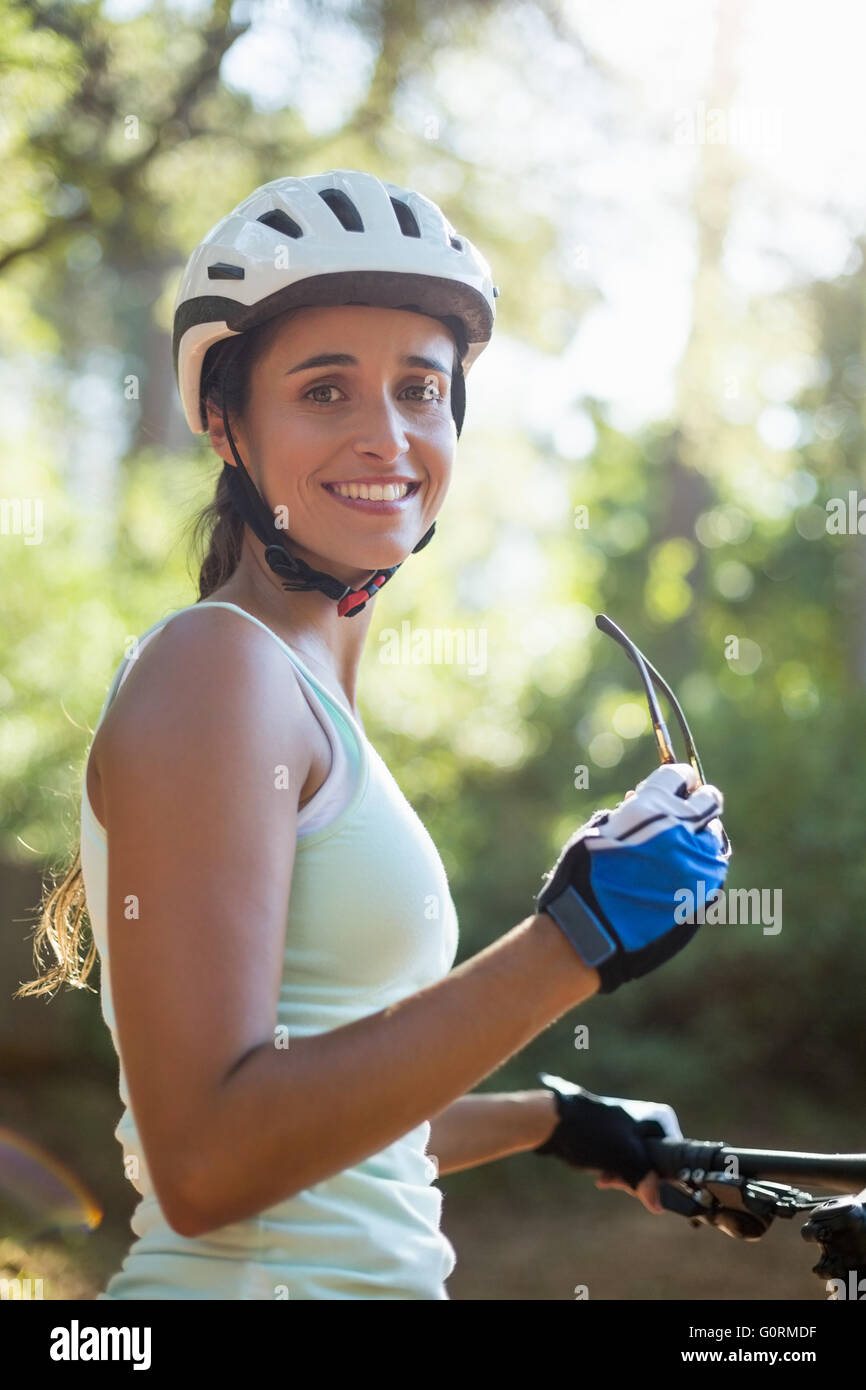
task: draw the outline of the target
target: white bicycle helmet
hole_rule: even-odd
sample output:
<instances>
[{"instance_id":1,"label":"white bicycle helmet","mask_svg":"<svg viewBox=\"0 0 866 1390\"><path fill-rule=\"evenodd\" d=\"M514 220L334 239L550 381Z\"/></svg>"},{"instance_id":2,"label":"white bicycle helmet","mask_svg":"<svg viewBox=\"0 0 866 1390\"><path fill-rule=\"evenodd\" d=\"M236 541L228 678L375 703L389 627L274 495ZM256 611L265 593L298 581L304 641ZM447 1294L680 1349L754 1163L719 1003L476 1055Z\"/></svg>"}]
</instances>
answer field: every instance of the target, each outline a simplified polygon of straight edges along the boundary
<instances>
[{"instance_id":1,"label":"white bicycle helmet","mask_svg":"<svg viewBox=\"0 0 866 1390\"><path fill-rule=\"evenodd\" d=\"M208 430L202 393L202 369L208 349L221 340L239 336L292 307L354 303L413 310L442 320L456 337L458 364L450 395L459 437L465 406L464 377L492 337L497 292L487 261L468 239L459 235L437 206L424 196L357 170L332 170L317 175L281 178L261 186L211 229L188 259L174 308L173 349L175 373L187 424L197 435ZM379 570L364 590L355 591L289 553L285 530L276 528L274 516L249 477L235 447L223 401L223 421L237 467L224 465L233 503L266 547L266 560L275 572L291 576L284 588L319 589L337 600L342 615L356 614L399 566ZM419 550L432 538L435 522L412 552Z\"/></svg>"}]
</instances>

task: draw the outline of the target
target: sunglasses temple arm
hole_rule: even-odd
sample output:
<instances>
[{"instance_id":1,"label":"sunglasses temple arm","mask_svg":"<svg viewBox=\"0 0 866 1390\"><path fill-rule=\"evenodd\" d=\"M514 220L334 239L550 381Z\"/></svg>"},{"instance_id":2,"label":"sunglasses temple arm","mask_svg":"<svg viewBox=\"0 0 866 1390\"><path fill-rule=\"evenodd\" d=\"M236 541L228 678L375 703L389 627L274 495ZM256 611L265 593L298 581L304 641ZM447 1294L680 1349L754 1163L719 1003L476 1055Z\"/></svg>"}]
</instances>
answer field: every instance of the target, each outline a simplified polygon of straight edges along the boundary
<instances>
[{"instance_id":1,"label":"sunglasses temple arm","mask_svg":"<svg viewBox=\"0 0 866 1390\"><path fill-rule=\"evenodd\" d=\"M665 695L674 711L684 736L690 761L698 775L701 784L705 784L706 780L703 771L693 738L684 714L671 689L644 655L642 658L654 680Z\"/></svg>"},{"instance_id":2,"label":"sunglasses temple arm","mask_svg":"<svg viewBox=\"0 0 866 1390\"><path fill-rule=\"evenodd\" d=\"M619 643L636 666L640 674L649 706L651 719L661 761L664 764L675 762L676 757L667 727L661 712L649 672L649 664L640 652L618 627L605 615L597 615L596 626ZM676 710L676 702L672 702Z\"/></svg>"},{"instance_id":3,"label":"sunglasses temple arm","mask_svg":"<svg viewBox=\"0 0 866 1390\"><path fill-rule=\"evenodd\" d=\"M641 658L649 672L670 703L675 713L684 736L690 761L699 778L699 785L706 785L706 780L697 750L684 714L675 696L663 678L648 659L641 653ZM729 858L731 854L731 846L729 838L720 819L718 823L721 832L724 858Z\"/></svg>"},{"instance_id":4,"label":"sunglasses temple arm","mask_svg":"<svg viewBox=\"0 0 866 1390\"><path fill-rule=\"evenodd\" d=\"M622 631L606 614L596 616L596 626L617 641L627 653L640 672L649 704L654 731L662 763L668 763L677 761L667 729L650 679L650 675L668 699L680 725L687 747L689 759L703 786L706 781L692 735L682 710L672 691L656 669Z\"/></svg>"},{"instance_id":5,"label":"sunglasses temple arm","mask_svg":"<svg viewBox=\"0 0 866 1390\"><path fill-rule=\"evenodd\" d=\"M641 674L650 709L651 719L662 765L677 761L667 726L662 714L648 673L652 670L647 664L644 668L645 658L635 650L635 654L628 652Z\"/></svg>"}]
</instances>

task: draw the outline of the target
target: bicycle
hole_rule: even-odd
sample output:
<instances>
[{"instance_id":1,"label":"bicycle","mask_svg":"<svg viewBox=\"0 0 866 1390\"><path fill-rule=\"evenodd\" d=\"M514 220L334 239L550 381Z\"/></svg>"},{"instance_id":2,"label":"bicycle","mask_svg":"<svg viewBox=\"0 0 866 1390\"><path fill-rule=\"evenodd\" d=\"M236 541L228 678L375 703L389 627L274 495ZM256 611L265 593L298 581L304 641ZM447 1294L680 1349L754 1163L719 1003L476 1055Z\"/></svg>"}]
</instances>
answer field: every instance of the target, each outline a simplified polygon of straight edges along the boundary
<instances>
[{"instance_id":1,"label":"bicycle","mask_svg":"<svg viewBox=\"0 0 866 1390\"><path fill-rule=\"evenodd\" d=\"M834 1154L741 1148L719 1141L651 1137L648 1123L644 1139L655 1172L660 1176L659 1195L664 1210L684 1217L695 1227L708 1225L738 1239L754 1241L764 1236L776 1217L791 1219L808 1212L808 1219L800 1230L804 1240L818 1244L821 1254L811 1272L836 1286L827 1300L866 1299L866 1153ZM845 1195L816 1197L784 1180L798 1178Z\"/></svg>"}]
</instances>

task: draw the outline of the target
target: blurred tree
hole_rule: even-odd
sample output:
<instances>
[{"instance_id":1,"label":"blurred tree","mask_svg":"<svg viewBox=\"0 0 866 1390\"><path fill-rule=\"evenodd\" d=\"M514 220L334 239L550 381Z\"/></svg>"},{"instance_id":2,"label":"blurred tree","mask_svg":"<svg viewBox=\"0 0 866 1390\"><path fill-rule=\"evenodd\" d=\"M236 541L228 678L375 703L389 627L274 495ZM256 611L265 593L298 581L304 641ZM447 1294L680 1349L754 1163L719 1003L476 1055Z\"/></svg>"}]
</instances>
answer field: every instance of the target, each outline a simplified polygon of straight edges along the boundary
<instances>
[{"instance_id":1,"label":"blurred tree","mask_svg":"<svg viewBox=\"0 0 866 1390\"><path fill-rule=\"evenodd\" d=\"M827 535L826 502L862 488L865 378L863 239L854 240L847 272L825 284L795 268L784 291L735 294L725 270L726 243L752 174L735 141L701 141L684 207L697 247L691 312L671 415L628 433L576 382L564 407L557 361L602 290L591 253L607 236L597 185L581 183L594 142L621 138L622 77L587 41L574 7L555 3L298 2L287 14L297 72L315 68L323 32L369 56L344 119L316 132L294 93L275 108L227 79L232 58L262 22L255 7L210 0L194 10L162 2L122 20L101 0L0 0L0 131L8 189L0 214L0 351L6 398L1 430L8 510L38 501L45 516L42 544L7 526L0 554L6 622L0 636L0 791L5 809L0 850L8 863L41 867L75 838L85 745L126 640L194 597L181 526L211 495L217 462L187 434L171 374L172 297L185 259L208 227L259 184L285 174L354 166L426 190L488 255L502 291L498 337L548 355L549 373L526 371L517 403L479 375L496 419L466 432L437 539L379 600L361 684L367 728L442 850L460 913L462 959L524 917L562 841L596 807L617 800L655 765L638 679L623 653L594 629L593 615L606 610L636 638L680 694L710 778L723 789L734 855L729 885L783 890L784 928L709 927L659 975L566 1018L484 1084L487 1089L532 1085L537 1064L601 1090L673 1101L690 1128L748 1142L863 1148L857 1069L863 1040L862 862L866 555L861 535ZM387 664L379 639L402 622L484 638L486 666ZM722 4L706 103L731 111L744 4ZM569 406L595 437L590 452L574 456L557 431ZM527 1169L511 1165L448 1178L448 1186L520 1182ZM574 1024L590 1023L590 1050L574 1049ZM18 1003L4 1021L10 1034L30 1005ZM643 150L671 140L646 126ZM630 189L617 205L632 234ZM93 1042L111 1055L95 1011ZM23 935L15 894L12 931Z\"/></svg>"}]
</instances>

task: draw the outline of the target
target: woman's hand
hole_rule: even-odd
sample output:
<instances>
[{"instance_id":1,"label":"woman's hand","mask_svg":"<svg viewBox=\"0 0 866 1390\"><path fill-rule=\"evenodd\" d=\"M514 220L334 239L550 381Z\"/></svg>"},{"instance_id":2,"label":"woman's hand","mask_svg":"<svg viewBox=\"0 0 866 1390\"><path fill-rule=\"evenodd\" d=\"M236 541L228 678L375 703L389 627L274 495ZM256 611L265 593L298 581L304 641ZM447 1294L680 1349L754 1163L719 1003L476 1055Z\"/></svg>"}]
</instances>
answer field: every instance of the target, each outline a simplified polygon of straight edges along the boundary
<instances>
[{"instance_id":1,"label":"woman's hand","mask_svg":"<svg viewBox=\"0 0 866 1390\"><path fill-rule=\"evenodd\" d=\"M650 1172L640 1181L636 1190L631 1188L626 1182L610 1173L602 1173L595 1184L598 1189L613 1188L618 1188L639 1199L648 1210L655 1214L662 1214L665 1210L661 1204L659 1192L659 1179L657 1174Z\"/></svg>"},{"instance_id":2,"label":"woman's hand","mask_svg":"<svg viewBox=\"0 0 866 1390\"><path fill-rule=\"evenodd\" d=\"M707 784L700 786L697 771L689 764L671 763L658 767L611 811L599 810L569 838L536 898L536 912L552 917L586 965L598 971L601 994L609 993L661 966L695 937L700 925L692 916L683 916L680 894L698 884L713 893L724 883L732 850L719 821L723 800L719 790Z\"/></svg>"},{"instance_id":3,"label":"woman's hand","mask_svg":"<svg viewBox=\"0 0 866 1390\"><path fill-rule=\"evenodd\" d=\"M596 1188L619 1188L639 1198L647 1210L659 1215L664 1209L660 1200L658 1177L652 1169L644 1138L652 1134L671 1139L682 1139L682 1133L676 1113L670 1105L657 1102L598 1096L582 1087L563 1078L542 1072L538 1079L554 1093L559 1122L544 1144L534 1149L537 1153L554 1155L576 1168L598 1173Z\"/></svg>"}]
</instances>

